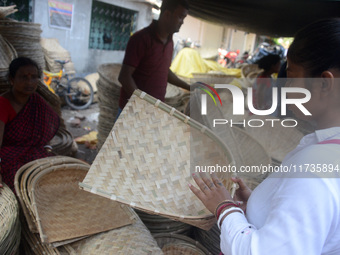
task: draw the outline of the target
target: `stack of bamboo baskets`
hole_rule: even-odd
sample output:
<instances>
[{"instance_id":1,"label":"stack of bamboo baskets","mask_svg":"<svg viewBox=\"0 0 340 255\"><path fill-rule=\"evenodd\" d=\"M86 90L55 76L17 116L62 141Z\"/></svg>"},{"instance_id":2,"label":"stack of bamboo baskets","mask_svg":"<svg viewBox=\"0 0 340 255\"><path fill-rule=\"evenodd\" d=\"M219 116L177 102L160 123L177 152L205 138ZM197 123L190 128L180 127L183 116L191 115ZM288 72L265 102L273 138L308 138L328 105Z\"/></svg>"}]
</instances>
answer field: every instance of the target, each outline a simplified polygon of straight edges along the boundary
<instances>
[{"instance_id":1,"label":"stack of bamboo baskets","mask_svg":"<svg viewBox=\"0 0 340 255\"><path fill-rule=\"evenodd\" d=\"M128 207L93 195L78 188L78 182L82 180L89 168L88 164L76 159L58 156L49 158L41 159L28 163L18 170L15 179L15 189L25 217L23 224L24 244L27 254L104 254L119 254L117 252L126 252L130 249L140 250L146 254L160 251L150 234L135 213ZM135 245L132 247L126 245L129 243ZM89 253L89 251L97 253Z\"/></svg>"},{"instance_id":2,"label":"stack of bamboo baskets","mask_svg":"<svg viewBox=\"0 0 340 255\"><path fill-rule=\"evenodd\" d=\"M17 254L19 248L21 232L21 227L19 217L19 206L17 202L16 197L7 185L3 184L4 188L0 188L0 230L1 228L0 235L0 254Z\"/></svg>"},{"instance_id":3,"label":"stack of bamboo baskets","mask_svg":"<svg viewBox=\"0 0 340 255\"><path fill-rule=\"evenodd\" d=\"M0 34L9 41L16 51L18 56L28 57L36 61L41 68L45 68L45 63L44 56L40 42L40 35L42 31L39 24L26 22L18 22L13 20L7 19L0 19Z\"/></svg>"},{"instance_id":4,"label":"stack of bamboo baskets","mask_svg":"<svg viewBox=\"0 0 340 255\"><path fill-rule=\"evenodd\" d=\"M43 52L46 63L46 69L50 71L50 72L54 72L56 73L60 71L61 67L59 63L55 62L55 60L68 60L69 62L64 65L65 71L66 73L70 75L74 75L75 71L74 64L70 61L71 59L70 53L65 49L61 46L58 40L54 38L41 38L40 43L42 47Z\"/></svg>"},{"instance_id":5,"label":"stack of bamboo baskets","mask_svg":"<svg viewBox=\"0 0 340 255\"><path fill-rule=\"evenodd\" d=\"M99 75L99 79L97 82L97 89L99 105L100 112L97 129L98 129L98 141L97 148L100 149L102 145L105 141L114 124L116 118L118 113L119 103L119 99L121 86L118 80L119 73L121 68L121 64L104 64L99 66L98 71Z\"/></svg>"}]
</instances>

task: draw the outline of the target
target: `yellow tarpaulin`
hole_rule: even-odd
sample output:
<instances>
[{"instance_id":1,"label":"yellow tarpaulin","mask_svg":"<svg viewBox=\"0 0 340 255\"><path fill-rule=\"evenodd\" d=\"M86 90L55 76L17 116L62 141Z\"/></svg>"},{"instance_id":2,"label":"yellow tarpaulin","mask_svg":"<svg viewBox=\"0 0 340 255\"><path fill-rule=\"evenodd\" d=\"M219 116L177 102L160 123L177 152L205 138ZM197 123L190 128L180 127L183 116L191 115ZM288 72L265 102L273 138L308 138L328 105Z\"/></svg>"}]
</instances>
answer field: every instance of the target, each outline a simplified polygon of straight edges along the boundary
<instances>
[{"instance_id":1,"label":"yellow tarpaulin","mask_svg":"<svg viewBox=\"0 0 340 255\"><path fill-rule=\"evenodd\" d=\"M198 73L219 72L224 73L229 75L233 75L237 77L241 77L241 69L233 69L225 68L221 66L216 62L211 60L206 60L201 57L199 53L195 49L189 48L183 48L177 55L173 61L170 69L176 74L188 78L193 78L193 73Z\"/></svg>"}]
</instances>

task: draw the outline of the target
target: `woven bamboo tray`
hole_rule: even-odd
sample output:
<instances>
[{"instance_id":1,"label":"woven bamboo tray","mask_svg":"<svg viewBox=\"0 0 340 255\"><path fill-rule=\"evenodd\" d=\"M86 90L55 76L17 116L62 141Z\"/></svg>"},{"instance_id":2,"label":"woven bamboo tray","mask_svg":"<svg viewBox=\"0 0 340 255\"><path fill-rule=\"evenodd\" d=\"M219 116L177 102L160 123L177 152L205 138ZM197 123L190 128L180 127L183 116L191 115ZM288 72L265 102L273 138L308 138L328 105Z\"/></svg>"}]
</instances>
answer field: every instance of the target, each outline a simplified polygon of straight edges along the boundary
<instances>
[{"instance_id":1,"label":"woven bamboo tray","mask_svg":"<svg viewBox=\"0 0 340 255\"><path fill-rule=\"evenodd\" d=\"M71 163L83 164L88 167L88 164L80 160L68 157L55 156L57 157L51 157L35 160L28 163L21 167L17 172L15 178L14 184L17 196L25 217L30 230L34 233L38 233L38 229L37 229L35 217L30 197L28 193L29 190L27 188L29 181L34 176L43 169L48 167L66 164L73 164Z\"/></svg>"},{"instance_id":2,"label":"woven bamboo tray","mask_svg":"<svg viewBox=\"0 0 340 255\"><path fill-rule=\"evenodd\" d=\"M82 191L78 187L78 182L84 178L89 168L88 166L79 164L65 164L62 165L45 168L33 177L30 184L31 196L31 200L36 218L40 237L43 243L52 243L89 235L105 231L133 223L124 206L117 203L107 203L107 200Z\"/></svg>"},{"instance_id":3,"label":"woven bamboo tray","mask_svg":"<svg viewBox=\"0 0 340 255\"><path fill-rule=\"evenodd\" d=\"M19 219L19 207L16 199L13 193L7 185L3 183L3 188L0 189L0 249L0 254L17 254L20 242L20 237L21 227Z\"/></svg>"},{"instance_id":4,"label":"woven bamboo tray","mask_svg":"<svg viewBox=\"0 0 340 255\"><path fill-rule=\"evenodd\" d=\"M134 94L125 108L91 167L89 172L80 186L86 190L122 203L127 204L134 208L153 214L160 215L205 229L209 229L215 222L214 217L188 188L188 182L194 184L190 172L195 171L195 166L218 165L227 165L233 162L233 158L227 146L208 129L204 126L172 108L141 91L137 90ZM220 173L220 178L224 181L226 186L230 189L232 184L228 173Z\"/></svg>"},{"instance_id":5,"label":"woven bamboo tray","mask_svg":"<svg viewBox=\"0 0 340 255\"><path fill-rule=\"evenodd\" d=\"M164 253L166 255L176 255L180 254L193 255L212 255L203 245L196 241L188 237L183 235L173 234L166 234L162 233L164 234L157 234L153 236L157 242L157 243Z\"/></svg>"},{"instance_id":6,"label":"woven bamboo tray","mask_svg":"<svg viewBox=\"0 0 340 255\"><path fill-rule=\"evenodd\" d=\"M247 118L247 122L252 119L259 119L264 121L264 126L260 127L251 127L246 124L245 130L255 139L266 148L270 156L275 160L279 162L282 162L287 153L293 150L299 143L303 136L303 135L297 128L293 127L284 127L280 124L281 120L274 117L262 116L251 116ZM276 126L272 127L272 122L265 121L265 119L275 119L278 121L274 121L275 125Z\"/></svg>"},{"instance_id":7,"label":"woven bamboo tray","mask_svg":"<svg viewBox=\"0 0 340 255\"><path fill-rule=\"evenodd\" d=\"M190 105L190 113L190 117L201 123L211 129L214 134L220 138L222 142L228 145L234 158L237 169L240 169L241 166L250 166L271 165L271 159L265 147L254 138L239 128L232 126L229 124L212 126L214 119L223 119L227 118L224 114L227 107L225 106L226 102L221 92L222 106L219 105L215 106L212 99L207 100L207 115L201 115L201 96L203 92L199 89L196 89L191 92ZM239 173L238 175L243 178L248 184L254 188L266 178L268 174L257 173L253 172L251 173ZM229 116L228 121L233 118L233 121L240 121L240 118L235 120L233 116Z\"/></svg>"},{"instance_id":8,"label":"woven bamboo tray","mask_svg":"<svg viewBox=\"0 0 340 255\"><path fill-rule=\"evenodd\" d=\"M139 218L133 211L130 207L130 212L135 216L136 220L133 224L123 227L95 235L69 245L65 246L70 248L75 252L72 254L85 255L94 255L92 254L109 255L113 254L116 255L127 255L131 254L146 255L152 254L153 255L163 254L156 242L148 230Z\"/></svg>"}]
</instances>

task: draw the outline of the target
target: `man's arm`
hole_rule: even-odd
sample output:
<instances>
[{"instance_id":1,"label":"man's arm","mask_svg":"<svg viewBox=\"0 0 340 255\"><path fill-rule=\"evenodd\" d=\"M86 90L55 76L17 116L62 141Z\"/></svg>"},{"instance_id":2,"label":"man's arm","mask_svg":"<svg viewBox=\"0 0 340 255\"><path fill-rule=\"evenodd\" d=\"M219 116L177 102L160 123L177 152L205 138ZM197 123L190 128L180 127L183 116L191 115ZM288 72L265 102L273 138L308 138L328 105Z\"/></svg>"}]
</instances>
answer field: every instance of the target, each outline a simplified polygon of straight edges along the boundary
<instances>
[{"instance_id":1,"label":"man's arm","mask_svg":"<svg viewBox=\"0 0 340 255\"><path fill-rule=\"evenodd\" d=\"M187 90L190 91L190 85L185 82L177 77L169 68L168 78L168 82L174 85L176 85L176 86Z\"/></svg>"},{"instance_id":2,"label":"man's arm","mask_svg":"<svg viewBox=\"0 0 340 255\"><path fill-rule=\"evenodd\" d=\"M123 64L120 72L118 80L122 85L122 87L129 97L130 97L137 88L137 86L132 76L136 68Z\"/></svg>"}]
</instances>

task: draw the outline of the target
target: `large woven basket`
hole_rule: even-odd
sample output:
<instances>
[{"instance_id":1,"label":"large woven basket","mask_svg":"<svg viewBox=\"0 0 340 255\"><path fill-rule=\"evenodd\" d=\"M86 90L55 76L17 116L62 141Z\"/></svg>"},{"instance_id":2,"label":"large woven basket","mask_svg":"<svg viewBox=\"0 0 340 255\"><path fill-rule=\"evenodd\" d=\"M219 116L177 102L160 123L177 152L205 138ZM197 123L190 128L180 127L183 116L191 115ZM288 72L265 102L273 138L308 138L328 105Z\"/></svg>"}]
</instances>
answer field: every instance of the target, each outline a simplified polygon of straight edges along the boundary
<instances>
[{"instance_id":1,"label":"large woven basket","mask_svg":"<svg viewBox=\"0 0 340 255\"><path fill-rule=\"evenodd\" d=\"M118 112L120 91L121 86L118 80L119 73L121 68L121 64L103 64L98 67L99 78L97 82L97 90L99 106L100 112L98 124L98 139L97 148L100 149L102 145L105 141L112 128Z\"/></svg>"},{"instance_id":2,"label":"large woven basket","mask_svg":"<svg viewBox=\"0 0 340 255\"><path fill-rule=\"evenodd\" d=\"M89 235L105 231L126 225L131 224L130 216L119 203L107 203L106 199L98 199L98 197L83 191L78 188L78 184L85 176L89 167L84 165L70 164L66 166L63 165L47 168L37 174L32 181L32 202L36 217L40 236L43 243L51 243ZM102 210L105 205L105 211Z\"/></svg>"},{"instance_id":3,"label":"large woven basket","mask_svg":"<svg viewBox=\"0 0 340 255\"><path fill-rule=\"evenodd\" d=\"M8 40L13 46L17 52L18 56L23 56L28 57L36 61L41 68L45 68L45 63L44 56L40 42L40 35L42 31L39 24L32 23L26 22L19 22L11 20L0 20L0 34Z\"/></svg>"},{"instance_id":4,"label":"large woven basket","mask_svg":"<svg viewBox=\"0 0 340 255\"><path fill-rule=\"evenodd\" d=\"M163 234L158 234L154 235L154 237L157 242L157 243L164 253L166 255L176 255L180 254L191 255L212 255L203 245L196 241L186 236L177 234L171 234L161 233Z\"/></svg>"},{"instance_id":5,"label":"large woven basket","mask_svg":"<svg viewBox=\"0 0 340 255\"><path fill-rule=\"evenodd\" d=\"M240 118L234 118L234 115L230 115L228 107L231 107L230 102L226 101L222 93L220 92L222 102L222 106L214 104L213 100L207 100L207 115L201 115L201 94L206 93L199 89L195 89L191 92L190 105L190 112L186 112L192 118L211 129L221 140L223 142L228 145L235 161L235 165L239 171L240 167L250 166L271 165L271 159L265 147L254 138L239 128L231 125L230 122L232 118L234 122L240 121ZM254 188L266 178L267 174L252 172L242 172L237 175L244 178L248 185ZM215 119L226 119L229 123L222 125L213 125ZM225 115L226 110L228 113Z\"/></svg>"},{"instance_id":6,"label":"large woven basket","mask_svg":"<svg viewBox=\"0 0 340 255\"><path fill-rule=\"evenodd\" d=\"M146 255L152 254L153 255L158 255L163 254L156 242L148 230L138 217L139 216L135 215L136 221L131 225L101 233L71 244L65 246L69 251L73 252L69 254L88 255L98 254L103 255L127 255L131 254ZM129 212L133 213L132 208Z\"/></svg>"},{"instance_id":7,"label":"large woven basket","mask_svg":"<svg viewBox=\"0 0 340 255\"><path fill-rule=\"evenodd\" d=\"M20 237L21 227L19 217L19 207L16 199L14 194L6 184L3 184L3 188L0 189L0 254L17 254L20 242Z\"/></svg>"},{"instance_id":8,"label":"large woven basket","mask_svg":"<svg viewBox=\"0 0 340 255\"><path fill-rule=\"evenodd\" d=\"M207 231L197 228L194 229L194 233L195 239L199 242L207 249L213 254L220 254L220 236L221 232L218 227L216 223L211 229Z\"/></svg>"},{"instance_id":9,"label":"large woven basket","mask_svg":"<svg viewBox=\"0 0 340 255\"><path fill-rule=\"evenodd\" d=\"M188 188L188 183L195 184L190 173L196 170L195 166L228 165L234 161L227 146L208 129L204 126L143 92L136 90L126 106L92 165L88 174L80 186L86 190L128 205L151 214L156 214L193 225L208 230L215 222L214 217ZM230 173L220 173L220 178L224 181L227 188L231 189Z\"/></svg>"},{"instance_id":10,"label":"large woven basket","mask_svg":"<svg viewBox=\"0 0 340 255\"><path fill-rule=\"evenodd\" d=\"M194 82L201 82L209 84L227 84L231 82L237 76L233 75L222 74L210 73L192 73Z\"/></svg>"},{"instance_id":11,"label":"large woven basket","mask_svg":"<svg viewBox=\"0 0 340 255\"><path fill-rule=\"evenodd\" d=\"M33 208L27 187L30 179L38 173L43 169L48 167L61 165L68 164L75 164L73 163L88 165L88 164L80 160L68 157L57 156L55 157L51 157L35 160L28 163L21 167L16 173L15 178L14 184L16 193L29 228L33 233L38 233L37 224L36 226L36 221Z\"/></svg>"},{"instance_id":12,"label":"large woven basket","mask_svg":"<svg viewBox=\"0 0 340 255\"><path fill-rule=\"evenodd\" d=\"M88 164L73 158L57 156L38 160L28 163L18 170L15 180L15 188L30 230L34 233L39 232L42 243L50 243L54 246L59 246L88 235L131 224L132 220L131 215L121 204L111 202L107 206L107 200L83 191L78 188L78 182L84 178L89 168Z\"/></svg>"},{"instance_id":13,"label":"large woven basket","mask_svg":"<svg viewBox=\"0 0 340 255\"><path fill-rule=\"evenodd\" d=\"M276 118L271 116L251 116L246 119L247 122L252 119L256 119L264 121L264 126L260 127L251 127L247 124L245 128L248 134L249 134L261 144L266 148L270 156L279 163L283 161L284 157L298 145L303 136L303 135L297 128L293 127L284 127L280 124L282 120ZM266 121L266 119L274 119L274 127L272 127L272 121ZM259 122L255 122L257 123L252 123L253 126L262 124Z\"/></svg>"}]
</instances>

